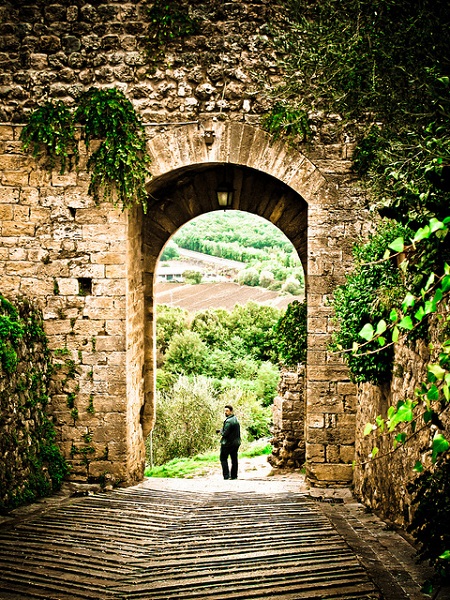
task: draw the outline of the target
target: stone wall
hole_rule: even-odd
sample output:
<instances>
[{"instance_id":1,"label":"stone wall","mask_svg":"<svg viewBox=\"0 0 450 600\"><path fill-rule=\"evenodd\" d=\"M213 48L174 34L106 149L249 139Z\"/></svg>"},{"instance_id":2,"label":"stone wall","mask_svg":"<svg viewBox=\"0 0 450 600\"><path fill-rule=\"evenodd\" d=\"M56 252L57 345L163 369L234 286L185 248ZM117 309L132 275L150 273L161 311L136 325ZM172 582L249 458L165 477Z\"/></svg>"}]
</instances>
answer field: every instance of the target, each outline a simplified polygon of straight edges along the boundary
<instances>
[{"instance_id":1,"label":"stone wall","mask_svg":"<svg viewBox=\"0 0 450 600\"><path fill-rule=\"evenodd\" d=\"M127 410L125 368L125 337L127 230L127 216L107 203L96 206L87 192L87 176L82 170L64 175L40 169L34 160L23 153L19 139L21 126L3 124L0 128L1 159L0 224L2 271L2 294L13 298L19 295L32 298L42 310L50 348L61 365L53 377L51 407L59 433L58 440L65 455L72 463L71 478L99 480L108 472L115 482L128 478L125 466L117 469L111 465L125 464L129 443L123 415Z\"/></svg>"},{"instance_id":2,"label":"stone wall","mask_svg":"<svg viewBox=\"0 0 450 600\"><path fill-rule=\"evenodd\" d=\"M423 422L419 421L416 429L417 433L404 445L399 445L394 452L394 434L364 436L363 432L367 423L373 423L378 415L385 417L390 406L397 406L397 402L416 398L415 390L421 388L421 382L427 382L427 364L433 361L428 344L422 341L418 341L411 346L402 345L396 346L392 382L388 385L381 387L365 384L359 386L358 393L356 460L354 483L355 494L365 504L379 514L401 526L405 526L410 522L413 509L407 483L414 481L418 475L413 469L419 459L423 460L425 469L431 469L431 440L438 428L434 425L422 428ZM450 417L444 412L440 418L448 438L450 430ZM374 445L380 450L375 461L368 458ZM430 332L433 338L434 332L433 326Z\"/></svg>"},{"instance_id":3,"label":"stone wall","mask_svg":"<svg viewBox=\"0 0 450 600\"><path fill-rule=\"evenodd\" d=\"M23 122L25 114L39 101L49 98L73 102L80 92L91 86L118 86L125 91L146 122L184 121L202 116L243 120L244 115L260 115L268 109L268 100L261 84L270 85L280 81L280 72L269 38L269 21L278 16L271 2L222 2L218 0L202 3L179 2L200 24L200 33L185 39L176 39L166 47L156 69L150 68L146 41L151 31L145 2L93 2L60 0L52 3L38 0L28 3L5 1L0 7L0 100L0 122Z\"/></svg>"},{"instance_id":4,"label":"stone wall","mask_svg":"<svg viewBox=\"0 0 450 600\"><path fill-rule=\"evenodd\" d=\"M7 509L47 494L57 489L67 471L66 466L58 449L54 444L55 434L53 424L48 418L47 407L51 366L45 337L42 327L42 316L26 300L10 303L2 297L0 301L0 321L2 326L0 336L0 454L2 458L0 462L0 509Z\"/></svg>"},{"instance_id":5,"label":"stone wall","mask_svg":"<svg viewBox=\"0 0 450 600\"><path fill-rule=\"evenodd\" d=\"M273 418L272 443L273 449L269 461L271 465L277 468L298 468L303 467L305 460L305 438L304 434L305 424L305 396L304 391L305 369L303 365L298 365L297 370L282 368L278 391L273 403Z\"/></svg>"}]
</instances>

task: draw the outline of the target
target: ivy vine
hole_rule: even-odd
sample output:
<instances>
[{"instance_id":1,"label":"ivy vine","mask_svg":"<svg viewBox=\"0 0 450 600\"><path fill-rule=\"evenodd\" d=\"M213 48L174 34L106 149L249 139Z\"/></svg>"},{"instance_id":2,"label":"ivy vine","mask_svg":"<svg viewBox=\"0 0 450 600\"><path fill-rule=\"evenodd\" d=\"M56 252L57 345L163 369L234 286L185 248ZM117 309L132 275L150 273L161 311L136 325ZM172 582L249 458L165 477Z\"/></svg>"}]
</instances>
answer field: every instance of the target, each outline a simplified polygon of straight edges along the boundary
<instances>
[{"instance_id":1,"label":"ivy vine","mask_svg":"<svg viewBox=\"0 0 450 600\"><path fill-rule=\"evenodd\" d=\"M48 403L48 387L52 366L46 338L43 328L42 316L25 298L13 303L0 295L0 375L5 379L0 394L0 427L3 433L0 439L0 453L4 458L0 466L0 509L8 509L49 494L58 489L69 470L68 466L57 445L55 429L45 410ZM27 423L34 423L23 436L21 410L27 413ZM22 472L17 472L17 464L11 461L16 451L21 458ZM15 401L16 412L12 412L12 405Z\"/></svg>"},{"instance_id":2,"label":"ivy vine","mask_svg":"<svg viewBox=\"0 0 450 600\"><path fill-rule=\"evenodd\" d=\"M300 363L304 363L306 359L307 337L307 307L306 302L301 303L295 300L289 304L284 314L275 325L274 332L279 354L279 358L284 365L292 367Z\"/></svg>"},{"instance_id":3,"label":"ivy vine","mask_svg":"<svg viewBox=\"0 0 450 600\"><path fill-rule=\"evenodd\" d=\"M263 117L261 124L263 128L274 136L274 139L282 138L292 143L297 142L305 142L311 135L311 130L307 111L304 107L280 101L275 103L271 110Z\"/></svg>"},{"instance_id":4,"label":"ivy vine","mask_svg":"<svg viewBox=\"0 0 450 600\"><path fill-rule=\"evenodd\" d=\"M147 17L149 24L149 32L147 38L146 52L151 71L155 71L157 62L164 57L164 49L168 43L177 39L181 39L199 32L199 21L195 17L191 16L189 5L178 0L170 2L162 0L154 0L147 9Z\"/></svg>"},{"instance_id":5,"label":"ivy vine","mask_svg":"<svg viewBox=\"0 0 450 600\"><path fill-rule=\"evenodd\" d=\"M47 101L33 112L26 127L22 130L20 139L25 150L30 150L34 158L39 158L44 154L48 157L49 167L53 169L58 158L60 162L60 174L64 174L67 163L70 169L73 161L78 162L78 149L76 139L75 127L71 112L62 101Z\"/></svg>"},{"instance_id":6,"label":"ivy vine","mask_svg":"<svg viewBox=\"0 0 450 600\"><path fill-rule=\"evenodd\" d=\"M78 156L75 124L81 124L81 136L88 150L93 140L99 140L99 147L88 157L87 170L92 174L88 191L96 201L102 198L126 208L138 203L146 210L147 195L145 184L150 176L149 167L151 161L146 146L146 139L143 126L131 103L122 92L116 89L99 89L91 88L80 96L78 106L72 114L61 102L54 103L50 101L39 107L32 113L29 121L22 131L21 138L25 149L31 149L34 156L38 156L45 150L49 159L49 164L52 169L58 157L61 161L61 175L65 172L67 159L74 155L76 163ZM69 167L73 166L69 159Z\"/></svg>"}]
</instances>

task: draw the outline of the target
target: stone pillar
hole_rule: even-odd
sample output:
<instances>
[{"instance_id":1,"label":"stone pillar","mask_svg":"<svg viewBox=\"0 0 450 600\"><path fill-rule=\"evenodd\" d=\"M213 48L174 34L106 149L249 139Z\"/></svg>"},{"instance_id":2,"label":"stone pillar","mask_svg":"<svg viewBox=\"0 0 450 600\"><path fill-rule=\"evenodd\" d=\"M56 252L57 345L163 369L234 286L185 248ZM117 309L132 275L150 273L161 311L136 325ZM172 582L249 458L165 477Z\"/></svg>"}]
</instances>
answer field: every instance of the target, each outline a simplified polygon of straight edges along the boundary
<instances>
[{"instance_id":1,"label":"stone pillar","mask_svg":"<svg viewBox=\"0 0 450 600\"><path fill-rule=\"evenodd\" d=\"M305 459L304 421L305 413L304 386L305 369L303 365L299 365L296 369L282 369L280 382L278 386L278 396L274 399L273 410L273 436L272 440L273 450L269 460L270 464L277 468L299 468L303 466Z\"/></svg>"},{"instance_id":2,"label":"stone pillar","mask_svg":"<svg viewBox=\"0 0 450 600\"><path fill-rule=\"evenodd\" d=\"M326 193L309 205L308 220L308 277L307 281L308 335L306 402L307 421L305 430L307 475L313 485L346 485L351 483L353 476L356 412L356 388L350 381L348 369L339 355L335 355L328 350L334 326L330 299L335 288L344 282L345 271L352 265L351 247L361 231L356 199L347 194L334 192L330 185Z\"/></svg>"}]
</instances>

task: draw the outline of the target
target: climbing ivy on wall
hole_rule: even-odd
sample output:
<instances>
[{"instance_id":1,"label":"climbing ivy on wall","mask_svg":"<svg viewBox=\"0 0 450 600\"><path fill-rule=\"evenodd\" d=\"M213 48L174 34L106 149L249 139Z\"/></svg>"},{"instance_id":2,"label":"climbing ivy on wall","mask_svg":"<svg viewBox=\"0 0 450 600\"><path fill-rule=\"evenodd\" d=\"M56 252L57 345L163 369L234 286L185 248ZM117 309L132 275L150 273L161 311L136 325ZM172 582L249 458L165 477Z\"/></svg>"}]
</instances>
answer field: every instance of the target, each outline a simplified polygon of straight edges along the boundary
<instances>
[{"instance_id":1,"label":"climbing ivy on wall","mask_svg":"<svg viewBox=\"0 0 450 600\"><path fill-rule=\"evenodd\" d=\"M149 27L146 49L150 70L155 71L157 62L164 57L164 51L167 43L176 40L182 39L188 36L198 33L199 29L199 23L198 19L191 15L189 4L178 1L167 2L163 0L154 0L147 8L147 16Z\"/></svg>"},{"instance_id":2,"label":"climbing ivy on wall","mask_svg":"<svg viewBox=\"0 0 450 600\"><path fill-rule=\"evenodd\" d=\"M404 399L367 425L365 434L374 436L371 460L379 458L377 440L386 436L393 442L393 453L420 433L429 432L429 447L425 448L415 468L423 473L414 491L416 498L413 532L423 545L422 555L431 560L448 578L450 553L448 535L429 522L435 520L434 501L439 504L439 522L449 522L448 452L450 444L442 419L450 404L450 350L448 311L450 287L448 212L450 197L450 83L448 67L450 63L450 8L447 0L426 0L411 3L407 0L283 0L286 17L283 27L274 26L276 45L286 76L281 84L272 90L274 110L281 102L293 109L306 109L309 118L335 114L333 133L341 140L348 133L359 141L353 157L353 168L366 187L367 206L374 214L374 234L366 245L362 239L355 249L355 269L335 292L333 303L337 320L337 330L332 347L345 357L355 382L385 383L391 376L395 343L409 344L418 337L427 342L430 335L434 335L426 379L413 397ZM281 134L286 132L286 121L270 115L266 123Z\"/></svg>"},{"instance_id":3,"label":"climbing ivy on wall","mask_svg":"<svg viewBox=\"0 0 450 600\"><path fill-rule=\"evenodd\" d=\"M150 176L149 167L151 161L146 146L146 140L143 126L130 101L117 89L98 89L92 88L79 96L77 107L74 112L69 111L62 102L47 102L32 113L28 123L23 130L21 136L25 149L31 149L33 156L46 155L51 169L55 164L56 159L60 159L60 173L64 173L67 163L77 162L78 156L75 124L81 125L81 137L89 150L94 139L100 143L90 155L86 166L91 175L89 192L97 202L102 197L126 208L135 203L141 204L146 209L147 194L145 185Z\"/></svg>"},{"instance_id":4,"label":"climbing ivy on wall","mask_svg":"<svg viewBox=\"0 0 450 600\"><path fill-rule=\"evenodd\" d=\"M51 372L51 361L43 328L41 315L25 298L13 303L0 295L0 371L2 382L0 390L0 453L2 457L0 464L0 509L11 508L49 494L59 488L68 471L68 467L56 443L56 436L53 424L47 415L49 377Z\"/></svg>"}]
</instances>

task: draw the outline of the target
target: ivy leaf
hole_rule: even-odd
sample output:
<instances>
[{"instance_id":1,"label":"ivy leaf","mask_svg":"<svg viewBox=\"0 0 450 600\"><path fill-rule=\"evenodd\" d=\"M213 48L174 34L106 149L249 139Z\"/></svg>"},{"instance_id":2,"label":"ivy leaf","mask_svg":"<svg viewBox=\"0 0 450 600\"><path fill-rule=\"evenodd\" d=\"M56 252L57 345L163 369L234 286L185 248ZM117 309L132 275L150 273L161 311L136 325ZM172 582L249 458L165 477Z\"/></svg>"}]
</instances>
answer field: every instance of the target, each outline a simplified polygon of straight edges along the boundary
<instances>
[{"instance_id":1,"label":"ivy leaf","mask_svg":"<svg viewBox=\"0 0 450 600\"><path fill-rule=\"evenodd\" d=\"M444 223L435 218L431 218L433 219L430 219L430 229L431 233L433 233L445 227Z\"/></svg>"},{"instance_id":2,"label":"ivy leaf","mask_svg":"<svg viewBox=\"0 0 450 600\"><path fill-rule=\"evenodd\" d=\"M392 340L394 343L398 342L399 336L399 330L397 326L395 326L392 333Z\"/></svg>"},{"instance_id":3,"label":"ivy leaf","mask_svg":"<svg viewBox=\"0 0 450 600\"><path fill-rule=\"evenodd\" d=\"M436 378L436 379L441 380L443 379L446 373L446 370L441 367L440 365L436 364L431 364L429 365L428 366L428 371L433 374Z\"/></svg>"},{"instance_id":4,"label":"ivy leaf","mask_svg":"<svg viewBox=\"0 0 450 600\"><path fill-rule=\"evenodd\" d=\"M428 290L434 282L435 276L435 274L433 273L431 273L424 287L425 291L429 291Z\"/></svg>"},{"instance_id":5,"label":"ivy leaf","mask_svg":"<svg viewBox=\"0 0 450 600\"><path fill-rule=\"evenodd\" d=\"M376 423L381 433L385 432L384 431L385 426L385 422L383 418L381 416L377 416L379 417L376 417Z\"/></svg>"},{"instance_id":6,"label":"ivy leaf","mask_svg":"<svg viewBox=\"0 0 450 600\"><path fill-rule=\"evenodd\" d=\"M369 323L367 323L362 329L359 333L359 336L368 341L372 340L374 336L374 330L373 326Z\"/></svg>"},{"instance_id":7,"label":"ivy leaf","mask_svg":"<svg viewBox=\"0 0 450 600\"><path fill-rule=\"evenodd\" d=\"M397 410L389 420L389 431L391 432L399 423L404 422L409 422L413 421L414 416L413 409L417 403L410 401L412 400L407 400L399 406Z\"/></svg>"},{"instance_id":8,"label":"ivy leaf","mask_svg":"<svg viewBox=\"0 0 450 600\"><path fill-rule=\"evenodd\" d=\"M379 336L378 338L378 342L380 346L384 346L386 342L386 338L382 336Z\"/></svg>"},{"instance_id":9,"label":"ivy leaf","mask_svg":"<svg viewBox=\"0 0 450 600\"><path fill-rule=\"evenodd\" d=\"M390 313L389 318L391 322L396 322L398 319L398 315L396 310L394 309L392 309Z\"/></svg>"},{"instance_id":10,"label":"ivy leaf","mask_svg":"<svg viewBox=\"0 0 450 600\"><path fill-rule=\"evenodd\" d=\"M422 473L423 471L423 465L421 461L419 459L415 464L413 468L413 471L418 473Z\"/></svg>"},{"instance_id":11,"label":"ivy leaf","mask_svg":"<svg viewBox=\"0 0 450 600\"><path fill-rule=\"evenodd\" d=\"M373 460L375 458L379 451L378 447L374 447L371 452L370 456Z\"/></svg>"},{"instance_id":12,"label":"ivy leaf","mask_svg":"<svg viewBox=\"0 0 450 600\"><path fill-rule=\"evenodd\" d=\"M424 228L421 228L417 230L412 241L415 243L424 239L427 239L430 235L430 230L429 226L425 226Z\"/></svg>"},{"instance_id":13,"label":"ivy leaf","mask_svg":"<svg viewBox=\"0 0 450 600\"><path fill-rule=\"evenodd\" d=\"M435 436L432 443L432 462L435 463L437 459L437 455L447 451L450 445L446 438L441 434L437 433Z\"/></svg>"},{"instance_id":14,"label":"ivy leaf","mask_svg":"<svg viewBox=\"0 0 450 600\"><path fill-rule=\"evenodd\" d=\"M391 249L395 252L401 253L404 249L404 241L403 237L398 237L387 247Z\"/></svg>"},{"instance_id":15,"label":"ivy leaf","mask_svg":"<svg viewBox=\"0 0 450 600\"><path fill-rule=\"evenodd\" d=\"M417 321L421 321L425 315L425 311L423 307L424 306L419 307L419 308L414 315Z\"/></svg>"},{"instance_id":16,"label":"ivy leaf","mask_svg":"<svg viewBox=\"0 0 450 600\"><path fill-rule=\"evenodd\" d=\"M450 400L450 390L448 385L446 384L445 383L442 389L444 396L447 402Z\"/></svg>"},{"instance_id":17,"label":"ivy leaf","mask_svg":"<svg viewBox=\"0 0 450 600\"><path fill-rule=\"evenodd\" d=\"M407 315L408 316L403 317L401 321L399 322L398 327L409 330L412 330L413 328L413 323L411 317Z\"/></svg>"},{"instance_id":18,"label":"ivy leaf","mask_svg":"<svg viewBox=\"0 0 450 600\"><path fill-rule=\"evenodd\" d=\"M415 297L410 293L408 293L405 297L402 303L402 310L404 310L404 311L408 308L413 307L415 303Z\"/></svg>"},{"instance_id":19,"label":"ivy leaf","mask_svg":"<svg viewBox=\"0 0 450 600\"><path fill-rule=\"evenodd\" d=\"M367 423L364 429L363 435L366 436L370 434L374 430L374 426L370 423Z\"/></svg>"},{"instance_id":20,"label":"ivy leaf","mask_svg":"<svg viewBox=\"0 0 450 600\"><path fill-rule=\"evenodd\" d=\"M440 555L439 556L440 559L446 560L450 560L450 550L446 550L445 552Z\"/></svg>"},{"instance_id":21,"label":"ivy leaf","mask_svg":"<svg viewBox=\"0 0 450 600\"><path fill-rule=\"evenodd\" d=\"M435 401L439 399L439 391L436 385L434 384L433 384L428 391L427 396L427 398L431 401Z\"/></svg>"},{"instance_id":22,"label":"ivy leaf","mask_svg":"<svg viewBox=\"0 0 450 600\"><path fill-rule=\"evenodd\" d=\"M404 444L407 438L406 432L405 434L404 432L395 436L395 442L398 444Z\"/></svg>"},{"instance_id":23,"label":"ivy leaf","mask_svg":"<svg viewBox=\"0 0 450 600\"><path fill-rule=\"evenodd\" d=\"M448 274L446 275L445 275L441 282L441 289L443 293L445 293L450 290L450 275Z\"/></svg>"},{"instance_id":24,"label":"ivy leaf","mask_svg":"<svg viewBox=\"0 0 450 600\"><path fill-rule=\"evenodd\" d=\"M378 322L376 331L376 335L380 335L386 331L387 327L386 321L384 320L382 320Z\"/></svg>"}]
</instances>

